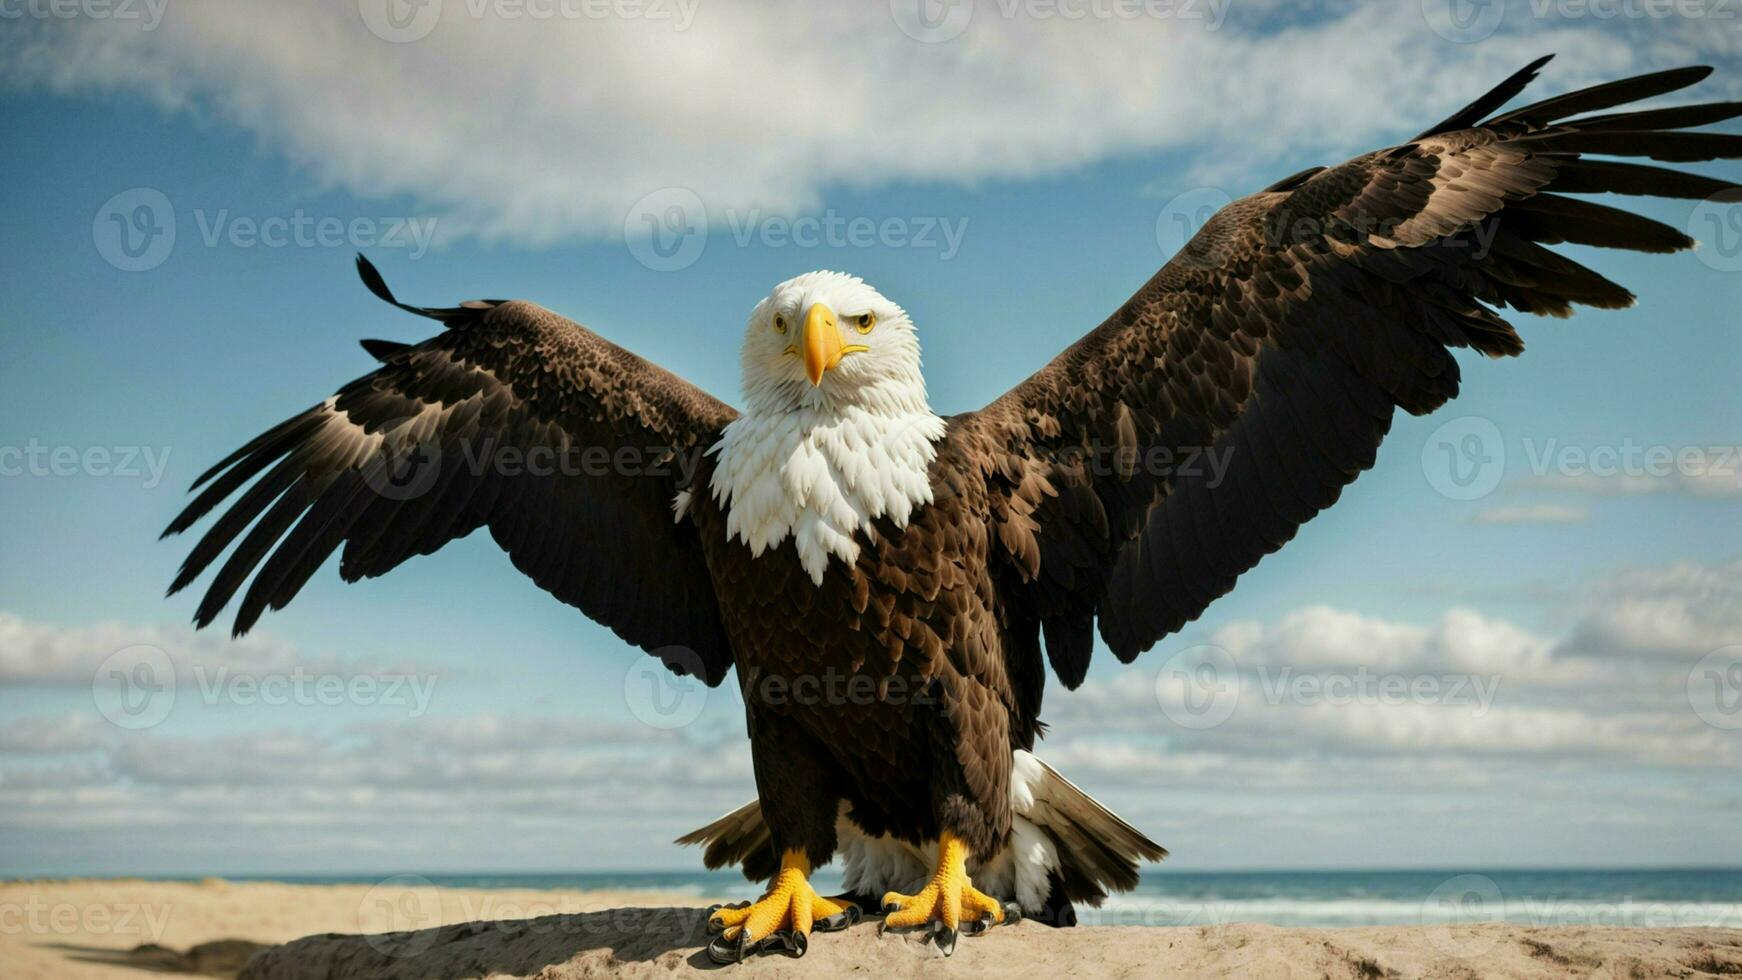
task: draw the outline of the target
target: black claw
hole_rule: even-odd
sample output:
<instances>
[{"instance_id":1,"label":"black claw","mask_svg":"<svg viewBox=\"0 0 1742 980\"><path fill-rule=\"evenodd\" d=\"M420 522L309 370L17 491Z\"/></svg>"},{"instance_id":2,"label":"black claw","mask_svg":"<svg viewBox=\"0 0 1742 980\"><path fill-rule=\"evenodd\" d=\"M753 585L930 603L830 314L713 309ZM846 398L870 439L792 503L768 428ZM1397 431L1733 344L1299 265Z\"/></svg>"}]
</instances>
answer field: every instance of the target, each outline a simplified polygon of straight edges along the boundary
<instances>
[{"instance_id":1,"label":"black claw","mask_svg":"<svg viewBox=\"0 0 1742 980\"><path fill-rule=\"evenodd\" d=\"M1023 912L1020 905L1013 901L1004 903L1003 909L1005 914L1004 920L1004 924L1009 925L1013 925L1021 921L1023 917Z\"/></svg>"},{"instance_id":2,"label":"black claw","mask_svg":"<svg viewBox=\"0 0 1742 980\"><path fill-rule=\"evenodd\" d=\"M882 913L887 915L901 910L902 906L898 903L891 902L887 902L882 905Z\"/></svg>"},{"instance_id":3,"label":"black claw","mask_svg":"<svg viewBox=\"0 0 1742 980\"><path fill-rule=\"evenodd\" d=\"M957 942L958 931L944 926L940 923L934 933L936 945L946 958L954 953Z\"/></svg>"},{"instance_id":4,"label":"black claw","mask_svg":"<svg viewBox=\"0 0 1742 980\"><path fill-rule=\"evenodd\" d=\"M833 932L845 929L859 922L863 915L857 905L848 904L843 911L814 922L813 929L820 932Z\"/></svg>"},{"instance_id":5,"label":"black claw","mask_svg":"<svg viewBox=\"0 0 1742 980\"><path fill-rule=\"evenodd\" d=\"M789 930L778 930L758 941L741 943L744 957L769 955L779 953L798 958L804 956L808 949L808 937L804 934Z\"/></svg>"},{"instance_id":6,"label":"black claw","mask_svg":"<svg viewBox=\"0 0 1742 980\"><path fill-rule=\"evenodd\" d=\"M716 920L715 914L725 909L740 909L749 906L746 901L733 904L715 904L708 907L706 911L706 932L710 935L716 935L724 931L726 925Z\"/></svg>"},{"instance_id":7,"label":"black claw","mask_svg":"<svg viewBox=\"0 0 1742 980\"><path fill-rule=\"evenodd\" d=\"M787 930L779 930L757 941L751 941L741 928L736 938L727 938L722 931L708 944L707 953L713 962L720 965L738 964L751 957L780 953L801 959L808 951L809 944L807 934Z\"/></svg>"},{"instance_id":8,"label":"black claw","mask_svg":"<svg viewBox=\"0 0 1742 980\"><path fill-rule=\"evenodd\" d=\"M743 958L744 948L741 938L737 940L727 939L721 931L710 941L707 947L708 957L715 963L721 965L728 965L740 962Z\"/></svg>"}]
</instances>

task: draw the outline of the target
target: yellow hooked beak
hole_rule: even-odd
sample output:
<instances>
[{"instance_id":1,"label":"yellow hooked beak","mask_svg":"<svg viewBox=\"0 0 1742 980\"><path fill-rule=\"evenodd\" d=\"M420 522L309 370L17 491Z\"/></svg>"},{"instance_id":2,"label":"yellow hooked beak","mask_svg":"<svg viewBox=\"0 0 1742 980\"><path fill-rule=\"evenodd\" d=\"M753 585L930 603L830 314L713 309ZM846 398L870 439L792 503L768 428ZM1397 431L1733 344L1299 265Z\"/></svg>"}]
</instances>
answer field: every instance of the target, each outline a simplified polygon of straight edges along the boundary
<instances>
[{"instance_id":1,"label":"yellow hooked beak","mask_svg":"<svg viewBox=\"0 0 1742 980\"><path fill-rule=\"evenodd\" d=\"M816 302L806 312L803 325L802 351L807 377L813 386L819 385L825 372L835 367L846 354L867 351L868 347L857 344L843 344L836 315L826 304Z\"/></svg>"}]
</instances>

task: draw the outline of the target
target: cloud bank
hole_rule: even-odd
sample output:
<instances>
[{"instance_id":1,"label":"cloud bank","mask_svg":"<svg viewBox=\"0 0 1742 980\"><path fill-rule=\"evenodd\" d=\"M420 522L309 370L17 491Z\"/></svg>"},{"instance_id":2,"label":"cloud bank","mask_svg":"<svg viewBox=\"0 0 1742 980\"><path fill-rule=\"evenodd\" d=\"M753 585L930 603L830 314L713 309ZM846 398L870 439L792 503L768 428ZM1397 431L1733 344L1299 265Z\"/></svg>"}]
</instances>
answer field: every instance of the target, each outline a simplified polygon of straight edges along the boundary
<instances>
[{"instance_id":1,"label":"cloud bank","mask_svg":"<svg viewBox=\"0 0 1742 980\"><path fill-rule=\"evenodd\" d=\"M1209 181L1243 194L1270 180L1281 155L1305 150L1334 159L1405 138L1542 52L1559 51L1547 89L1735 47L1735 32L1701 31L1697 23L1613 24L1572 17L1522 17L1475 45L1448 42L1416 3L1333 4L1321 14L1299 18L1283 4L1155 4L1153 14L1063 17L1059 5L997 0L945 8L969 16L958 32L917 27L899 2L817 5L800 0L718 5L611 5L477 0L342 0L289 4L268 0L189 0L170 6L155 27L119 18L15 21L0 59L0 79L19 87L142 98L165 109L216 116L245 129L322 183L370 198L404 194L453 229L526 243L618 235L647 194L675 186L696 192L717 228L732 213L792 214L816 208L831 188L867 188L909 181L961 184L1048 175L1100 161L1173 148L1211 147L1212 165L1169 181L1175 193ZM1649 50L1631 43L1633 30L1651 30Z\"/></svg>"},{"instance_id":2,"label":"cloud bank","mask_svg":"<svg viewBox=\"0 0 1742 980\"><path fill-rule=\"evenodd\" d=\"M1457 806L1549 821L1602 804L1588 831L1598 841L1652 827L1734 826L1735 794L1706 791L1742 771L1742 688L1697 700L1701 660L1730 648L1740 677L1742 621L1742 561L1635 568L1596 582L1544 616L1551 630L1456 607L1424 623L1314 605L1264 621L1233 621L1208 632L1201 646L1176 641L1071 693L1052 687L1044 714L1052 729L1038 752L1138 824L1161 834L1201 835L1216 854L1241 853L1243 834L1217 818L1247 812L1254 842L1282 822L1347 846L1384 827L1387 840L1408 841L1413 833L1397 814ZM299 712L228 712L229 727L126 729L91 706L0 721L0 841L50 869L96 860L99 870L208 870L212 864L333 869L682 866L691 858L668 841L751 795L754 783L735 703L682 728L479 710L453 687L443 689L442 714L340 713L317 704ZM94 642L131 643L150 628L57 628L11 619L0 637L28 637L27 650L83 650ZM162 850L143 856L126 851L124 840L155 827ZM1350 794L1382 797L1385 810L1350 816ZM288 650L252 669L282 669L301 660ZM8 676L8 684L40 683L41 670ZM207 718L192 697L177 718ZM242 652L231 666L245 672L253 655ZM0 654L16 662L19 650L0 643Z\"/></svg>"}]
</instances>

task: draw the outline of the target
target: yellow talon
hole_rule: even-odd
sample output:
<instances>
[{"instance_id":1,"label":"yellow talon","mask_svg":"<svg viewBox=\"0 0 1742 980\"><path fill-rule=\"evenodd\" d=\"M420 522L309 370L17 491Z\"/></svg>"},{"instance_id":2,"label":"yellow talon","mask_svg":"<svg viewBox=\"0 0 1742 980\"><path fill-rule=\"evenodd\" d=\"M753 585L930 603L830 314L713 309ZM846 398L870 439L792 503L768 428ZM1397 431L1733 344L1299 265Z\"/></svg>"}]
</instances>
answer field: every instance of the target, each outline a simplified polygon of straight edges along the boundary
<instances>
[{"instance_id":1,"label":"yellow talon","mask_svg":"<svg viewBox=\"0 0 1742 980\"><path fill-rule=\"evenodd\" d=\"M938 921L948 932L946 950L953 949L954 935L963 921L976 922L989 918L992 923L1003 923L1005 916L1004 908L998 900L974 888L966 871L968 849L961 839L946 831L940 835L938 866L933 878L918 894L910 896L890 891L881 901L886 912L885 926L891 928L915 927Z\"/></svg>"},{"instance_id":2,"label":"yellow talon","mask_svg":"<svg viewBox=\"0 0 1742 980\"><path fill-rule=\"evenodd\" d=\"M801 851L789 850L783 856L780 869L762 898L744 908L722 908L713 912L709 921L710 931L722 931L724 938L742 944L756 943L778 930L788 930L798 936L808 936L816 922L847 914L850 904L819 896L808 883L809 863Z\"/></svg>"}]
</instances>

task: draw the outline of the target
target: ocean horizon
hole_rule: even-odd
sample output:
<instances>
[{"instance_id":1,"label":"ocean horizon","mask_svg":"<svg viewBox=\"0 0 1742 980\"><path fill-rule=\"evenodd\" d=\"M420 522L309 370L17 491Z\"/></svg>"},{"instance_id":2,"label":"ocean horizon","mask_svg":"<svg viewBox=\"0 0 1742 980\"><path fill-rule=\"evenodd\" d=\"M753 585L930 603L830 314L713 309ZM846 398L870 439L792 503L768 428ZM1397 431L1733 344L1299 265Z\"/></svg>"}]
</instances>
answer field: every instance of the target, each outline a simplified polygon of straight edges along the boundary
<instances>
[{"instance_id":1,"label":"ocean horizon","mask_svg":"<svg viewBox=\"0 0 1742 980\"><path fill-rule=\"evenodd\" d=\"M1332 927L1469 924L1491 922L1541 926L1702 927L1742 928L1742 868L1657 869L1184 871L1146 873L1136 890L1111 896L1100 908L1076 907L1081 925L1191 927L1254 921L1284 927ZM124 876L156 881L197 881L207 879L313 885L373 885L385 881L459 889L576 891L661 890L697 897L749 898L759 889L734 871L658 871L324 874L196 874ZM812 879L824 895L840 891L841 871L833 866L820 869ZM560 907L524 910L524 916L578 910Z\"/></svg>"}]
</instances>

